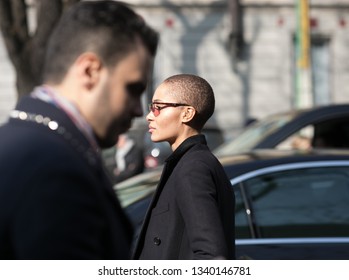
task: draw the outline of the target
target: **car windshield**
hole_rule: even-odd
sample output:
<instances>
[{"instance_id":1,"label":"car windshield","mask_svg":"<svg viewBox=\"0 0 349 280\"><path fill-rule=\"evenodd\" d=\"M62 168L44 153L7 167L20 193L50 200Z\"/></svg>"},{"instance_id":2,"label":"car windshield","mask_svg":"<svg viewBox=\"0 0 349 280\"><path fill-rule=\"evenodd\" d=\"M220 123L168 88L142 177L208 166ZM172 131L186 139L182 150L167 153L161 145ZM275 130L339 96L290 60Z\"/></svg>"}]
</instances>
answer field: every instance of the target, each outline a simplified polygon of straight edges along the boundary
<instances>
[{"instance_id":1,"label":"car windshield","mask_svg":"<svg viewBox=\"0 0 349 280\"><path fill-rule=\"evenodd\" d=\"M160 177L160 169L152 172L147 172L134 177L132 177L114 186L117 195L122 207L126 207L139 200L153 193L156 187Z\"/></svg>"},{"instance_id":2,"label":"car windshield","mask_svg":"<svg viewBox=\"0 0 349 280\"><path fill-rule=\"evenodd\" d=\"M233 140L225 143L218 147L214 152L217 156L221 156L239 153L249 151L253 148L266 137L278 129L286 124L294 116L291 114L285 114L281 115L274 115L266 118L260 121L256 121L256 122L252 124L238 136Z\"/></svg>"}]
</instances>

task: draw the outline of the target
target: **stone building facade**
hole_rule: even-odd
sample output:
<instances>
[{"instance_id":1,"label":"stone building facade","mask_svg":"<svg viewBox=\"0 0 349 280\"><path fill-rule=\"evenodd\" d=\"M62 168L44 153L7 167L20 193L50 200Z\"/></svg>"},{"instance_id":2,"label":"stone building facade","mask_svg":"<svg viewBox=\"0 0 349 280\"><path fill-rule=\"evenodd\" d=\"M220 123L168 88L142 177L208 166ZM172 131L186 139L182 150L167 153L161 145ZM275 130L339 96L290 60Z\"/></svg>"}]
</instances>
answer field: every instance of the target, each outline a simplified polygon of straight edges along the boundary
<instances>
[{"instance_id":1,"label":"stone building facade","mask_svg":"<svg viewBox=\"0 0 349 280\"><path fill-rule=\"evenodd\" d=\"M216 112L210 123L223 129L226 138L234 137L239 132L248 117L262 118L266 115L295 108L295 41L296 25L295 0L240 0L242 25L241 30L244 41L240 49L240 57L234 55L231 37L235 22L231 7L235 0L128 0L149 23L161 33L161 40L159 50L154 67L153 84L145 98L145 103L149 102L153 90L162 80L171 75L179 73L191 73L201 75L211 83L216 93ZM318 105L349 102L349 32L349 0L310 0L311 65L313 105ZM15 101L14 82L14 74L0 40L0 123L8 111ZM143 121L139 120L136 125Z\"/></svg>"}]
</instances>

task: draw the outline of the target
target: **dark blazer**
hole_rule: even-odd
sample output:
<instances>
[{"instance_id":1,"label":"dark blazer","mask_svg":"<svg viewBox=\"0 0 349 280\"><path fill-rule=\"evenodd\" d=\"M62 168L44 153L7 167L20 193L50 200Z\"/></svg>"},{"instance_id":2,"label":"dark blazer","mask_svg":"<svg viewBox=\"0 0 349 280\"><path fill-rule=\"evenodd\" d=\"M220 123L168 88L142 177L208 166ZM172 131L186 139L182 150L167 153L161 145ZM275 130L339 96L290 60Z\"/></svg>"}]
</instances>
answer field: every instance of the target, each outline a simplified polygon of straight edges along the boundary
<instances>
[{"instance_id":1,"label":"dark blazer","mask_svg":"<svg viewBox=\"0 0 349 280\"><path fill-rule=\"evenodd\" d=\"M135 247L133 259L210 259L220 257L235 259L235 224L234 219L235 199L230 182L221 164L208 149L204 135L198 135L189 138L182 143L166 161L164 169L158 187L148 210Z\"/></svg>"},{"instance_id":2,"label":"dark blazer","mask_svg":"<svg viewBox=\"0 0 349 280\"><path fill-rule=\"evenodd\" d=\"M91 147L85 136L81 133L64 112L52 105L36 99L25 97L15 109L35 114L23 120L16 118L11 118L0 130L0 259L128 259L131 239L133 233L129 222L123 212L110 183L103 169L100 157ZM52 130L38 115L44 116L56 121L59 125L58 129Z\"/></svg>"}]
</instances>

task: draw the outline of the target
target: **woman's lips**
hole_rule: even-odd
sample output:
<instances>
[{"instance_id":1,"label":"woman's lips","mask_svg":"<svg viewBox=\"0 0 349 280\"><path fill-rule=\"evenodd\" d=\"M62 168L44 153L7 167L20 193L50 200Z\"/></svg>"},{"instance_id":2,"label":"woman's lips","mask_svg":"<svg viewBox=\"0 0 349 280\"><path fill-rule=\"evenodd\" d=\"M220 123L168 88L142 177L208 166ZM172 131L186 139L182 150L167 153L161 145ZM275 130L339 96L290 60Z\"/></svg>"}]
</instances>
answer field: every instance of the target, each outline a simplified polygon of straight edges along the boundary
<instances>
[{"instance_id":1,"label":"woman's lips","mask_svg":"<svg viewBox=\"0 0 349 280\"><path fill-rule=\"evenodd\" d=\"M156 129L154 127L150 126L149 127L149 131L148 129L149 133L151 133Z\"/></svg>"}]
</instances>

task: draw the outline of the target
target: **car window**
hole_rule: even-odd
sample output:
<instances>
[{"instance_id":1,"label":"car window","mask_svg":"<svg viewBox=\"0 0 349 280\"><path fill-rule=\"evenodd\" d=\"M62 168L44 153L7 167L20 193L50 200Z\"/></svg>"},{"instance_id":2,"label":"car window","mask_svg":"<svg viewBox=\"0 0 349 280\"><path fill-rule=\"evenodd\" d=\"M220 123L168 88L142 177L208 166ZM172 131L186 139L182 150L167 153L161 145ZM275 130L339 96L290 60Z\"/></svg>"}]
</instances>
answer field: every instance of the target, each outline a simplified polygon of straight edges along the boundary
<instances>
[{"instance_id":1,"label":"car window","mask_svg":"<svg viewBox=\"0 0 349 280\"><path fill-rule=\"evenodd\" d=\"M332 119L319 123L315 124L314 129L314 137L312 142L313 148L349 148L349 119L346 115L346 117Z\"/></svg>"},{"instance_id":2,"label":"car window","mask_svg":"<svg viewBox=\"0 0 349 280\"><path fill-rule=\"evenodd\" d=\"M237 239L252 238L251 234L248 219L248 211L246 211L245 205L244 201L242 197L241 191L238 185L233 186L233 187L235 195L235 206L236 204L235 211L235 231L236 229L235 235Z\"/></svg>"},{"instance_id":3,"label":"car window","mask_svg":"<svg viewBox=\"0 0 349 280\"><path fill-rule=\"evenodd\" d=\"M118 184L114 185L114 189L119 200L121 204L121 206L125 208L142 199L148 196L154 192L157 186L160 176L160 171L155 171L153 172L147 172L134 177L132 177Z\"/></svg>"},{"instance_id":4,"label":"car window","mask_svg":"<svg viewBox=\"0 0 349 280\"><path fill-rule=\"evenodd\" d=\"M308 150L312 148L312 143L314 136L314 125L308 125L306 126L290 136L276 146L275 148L281 150L289 150L293 149L304 150Z\"/></svg>"},{"instance_id":5,"label":"car window","mask_svg":"<svg viewBox=\"0 0 349 280\"><path fill-rule=\"evenodd\" d=\"M349 232L349 167L329 167L327 168L313 168L289 171L278 172L251 179L245 182L244 186L252 202L252 214L257 224L260 237L313 237L348 236Z\"/></svg>"},{"instance_id":6,"label":"car window","mask_svg":"<svg viewBox=\"0 0 349 280\"><path fill-rule=\"evenodd\" d=\"M308 125L304 127L295 133L288 137L276 146L276 149L294 149L307 150L313 148L319 149L324 148L349 148L349 120L347 117L341 118L338 117Z\"/></svg>"},{"instance_id":7,"label":"car window","mask_svg":"<svg viewBox=\"0 0 349 280\"><path fill-rule=\"evenodd\" d=\"M260 142L269 135L278 129L286 124L294 115L288 114L283 115L279 115L271 116L261 121L257 121L252 124L237 137L233 141L229 141L215 149L214 152L217 156L235 154L239 152L243 152L251 150L256 144Z\"/></svg>"}]
</instances>

